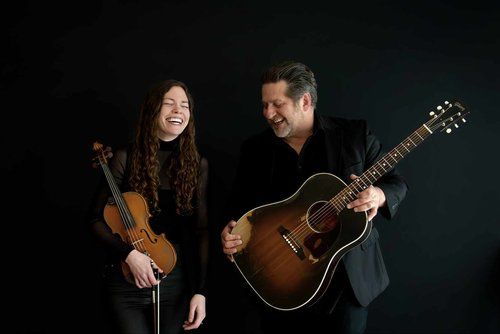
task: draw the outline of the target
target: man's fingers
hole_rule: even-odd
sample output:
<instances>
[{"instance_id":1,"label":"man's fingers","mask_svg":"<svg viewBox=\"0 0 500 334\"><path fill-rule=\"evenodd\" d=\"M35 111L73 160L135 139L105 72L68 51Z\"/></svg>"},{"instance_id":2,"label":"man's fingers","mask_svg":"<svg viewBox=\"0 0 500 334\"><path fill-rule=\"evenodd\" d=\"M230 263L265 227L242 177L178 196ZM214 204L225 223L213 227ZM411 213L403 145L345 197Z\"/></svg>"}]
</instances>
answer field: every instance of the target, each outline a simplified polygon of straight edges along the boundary
<instances>
[{"instance_id":1,"label":"man's fingers","mask_svg":"<svg viewBox=\"0 0 500 334\"><path fill-rule=\"evenodd\" d=\"M231 234L232 229L236 226L236 222L234 221L230 221L224 228L221 234L222 239L223 238L228 235L232 235Z\"/></svg>"},{"instance_id":2,"label":"man's fingers","mask_svg":"<svg viewBox=\"0 0 500 334\"><path fill-rule=\"evenodd\" d=\"M355 200L349 203L347 206L348 209L355 208L368 202L369 200L364 198L360 198L360 199Z\"/></svg>"},{"instance_id":3,"label":"man's fingers","mask_svg":"<svg viewBox=\"0 0 500 334\"><path fill-rule=\"evenodd\" d=\"M370 201L366 203L358 206L354 208L355 213L356 212L360 212L367 211L371 209L375 209L376 207L374 202L372 201Z\"/></svg>"},{"instance_id":4,"label":"man's fingers","mask_svg":"<svg viewBox=\"0 0 500 334\"><path fill-rule=\"evenodd\" d=\"M373 186L370 186L370 187L358 194L358 198L370 198L372 199L378 195L377 192Z\"/></svg>"},{"instance_id":5,"label":"man's fingers","mask_svg":"<svg viewBox=\"0 0 500 334\"><path fill-rule=\"evenodd\" d=\"M242 241L240 240L236 240L234 241L230 241L224 242L224 248L234 248L242 244Z\"/></svg>"},{"instance_id":6,"label":"man's fingers","mask_svg":"<svg viewBox=\"0 0 500 334\"><path fill-rule=\"evenodd\" d=\"M237 251L236 247L242 244L241 236L236 234L231 234L232 229L237 225L237 221L231 220L225 227L221 234L221 238L223 249L223 253L227 255L227 256L230 261L234 261L232 254L236 253Z\"/></svg>"},{"instance_id":7,"label":"man's fingers","mask_svg":"<svg viewBox=\"0 0 500 334\"><path fill-rule=\"evenodd\" d=\"M227 234L223 236L223 239L226 243L227 242L235 240L240 240L241 238L241 236L236 234Z\"/></svg>"},{"instance_id":8,"label":"man's fingers","mask_svg":"<svg viewBox=\"0 0 500 334\"><path fill-rule=\"evenodd\" d=\"M357 199L347 204L347 209L353 209L354 212L367 212L367 216L368 220L372 220L376 215L378 211L378 205L379 199L377 191L371 184L368 188L358 194ZM356 174L351 174L350 176L351 180L355 180L359 178Z\"/></svg>"},{"instance_id":9,"label":"man's fingers","mask_svg":"<svg viewBox=\"0 0 500 334\"><path fill-rule=\"evenodd\" d=\"M235 220L234 222L233 220L229 222L225 227L223 231L226 232L230 233L230 232L236 225L237 224Z\"/></svg>"},{"instance_id":10,"label":"man's fingers","mask_svg":"<svg viewBox=\"0 0 500 334\"><path fill-rule=\"evenodd\" d=\"M358 199L348 204L347 207L349 209L353 208L354 212L359 212L366 211L370 209L376 209L377 207L375 201L371 200L362 199Z\"/></svg>"}]
</instances>

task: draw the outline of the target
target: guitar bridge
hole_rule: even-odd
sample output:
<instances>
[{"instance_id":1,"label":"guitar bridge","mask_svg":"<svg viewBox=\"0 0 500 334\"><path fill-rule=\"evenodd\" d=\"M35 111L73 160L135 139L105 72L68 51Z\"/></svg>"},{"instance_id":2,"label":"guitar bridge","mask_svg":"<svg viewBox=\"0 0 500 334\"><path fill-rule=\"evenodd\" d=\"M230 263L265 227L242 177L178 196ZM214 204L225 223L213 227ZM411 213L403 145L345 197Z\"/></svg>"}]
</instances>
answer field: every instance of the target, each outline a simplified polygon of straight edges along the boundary
<instances>
[{"instance_id":1,"label":"guitar bridge","mask_svg":"<svg viewBox=\"0 0 500 334\"><path fill-rule=\"evenodd\" d=\"M278 231L285 242L296 255L298 256L300 260L304 260L305 259L305 255L302 247L299 242L296 241L293 234L288 230L282 226L279 226Z\"/></svg>"}]
</instances>

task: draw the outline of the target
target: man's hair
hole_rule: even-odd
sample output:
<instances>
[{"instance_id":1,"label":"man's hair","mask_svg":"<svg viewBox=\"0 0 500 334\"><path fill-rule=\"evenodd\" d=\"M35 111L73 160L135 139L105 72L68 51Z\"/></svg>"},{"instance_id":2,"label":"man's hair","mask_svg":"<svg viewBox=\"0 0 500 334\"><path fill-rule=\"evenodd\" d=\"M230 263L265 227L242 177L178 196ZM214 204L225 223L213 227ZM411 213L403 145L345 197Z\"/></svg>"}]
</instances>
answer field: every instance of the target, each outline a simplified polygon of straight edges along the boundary
<instances>
[{"instance_id":1,"label":"man's hair","mask_svg":"<svg viewBox=\"0 0 500 334\"><path fill-rule=\"evenodd\" d=\"M312 101L312 106L316 107L317 99L317 84L313 72L305 65L299 62L291 61L286 61L271 67L262 74L261 79L262 84L279 82L280 80L284 80L288 85L286 95L296 102L307 92L311 95Z\"/></svg>"}]
</instances>

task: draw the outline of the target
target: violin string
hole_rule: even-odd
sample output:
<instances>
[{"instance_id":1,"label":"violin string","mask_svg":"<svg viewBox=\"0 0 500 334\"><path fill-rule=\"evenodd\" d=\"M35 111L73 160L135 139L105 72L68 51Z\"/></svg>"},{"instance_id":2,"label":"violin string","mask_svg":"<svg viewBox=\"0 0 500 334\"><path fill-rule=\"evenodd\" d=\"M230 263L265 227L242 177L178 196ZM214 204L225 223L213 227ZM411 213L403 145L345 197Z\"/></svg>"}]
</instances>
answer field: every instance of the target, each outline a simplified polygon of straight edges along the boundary
<instances>
[{"instance_id":1,"label":"violin string","mask_svg":"<svg viewBox=\"0 0 500 334\"><path fill-rule=\"evenodd\" d=\"M132 246L137 249L135 244L141 244L135 241L140 240L139 237L135 231L133 221L132 221L129 213L127 212L126 205L124 202L123 196L115 186L115 184L110 182L110 187L118 209L124 225L128 235L131 241ZM108 165L103 165L103 169L105 174L108 181L114 181L114 177L107 166ZM141 245L143 249L138 249L142 252L145 250L144 245Z\"/></svg>"},{"instance_id":2,"label":"violin string","mask_svg":"<svg viewBox=\"0 0 500 334\"><path fill-rule=\"evenodd\" d=\"M147 250L142 240L135 230L134 226L134 222L124 200L123 196L116 185L114 177L111 172L107 164L101 162L101 165L104 172L108 181L109 185L121 216L123 222L126 228L127 233L131 241L131 245L143 253Z\"/></svg>"}]
</instances>

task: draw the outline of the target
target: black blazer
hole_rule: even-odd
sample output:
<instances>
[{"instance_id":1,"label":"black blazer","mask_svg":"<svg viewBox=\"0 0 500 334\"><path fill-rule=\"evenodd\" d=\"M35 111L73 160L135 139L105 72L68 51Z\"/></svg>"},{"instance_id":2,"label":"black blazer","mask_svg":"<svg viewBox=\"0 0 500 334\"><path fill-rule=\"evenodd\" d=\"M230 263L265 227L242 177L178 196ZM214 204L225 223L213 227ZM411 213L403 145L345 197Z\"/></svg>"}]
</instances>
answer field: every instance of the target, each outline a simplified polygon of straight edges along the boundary
<instances>
[{"instance_id":1,"label":"black blazer","mask_svg":"<svg viewBox=\"0 0 500 334\"><path fill-rule=\"evenodd\" d=\"M324 171L339 176L345 183L350 183L349 174L360 175L377 161L383 155L381 144L368 128L366 121L362 120L351 120L315 115L315 126L324 131L328 170ZM261 133L246 140L242 145L238 167L231 197L229 203L229 213L232 219L237 220L242 214L255 207L275 201L271 198L268 189L272 175L273 161L273 147L272 143L275 138L273 131L269 128ZM375 226L367 240L347 253L343 258L348 278L357 299L361 305L366 306L387 287L389 280L378 241L379 235ZM387 206L378 210L388 220L394 216L400 203L405 197L408 187L402 177L393 169L374 184L383 190L387 201Z\"/></svg>"},{"instance_id":2,"label":"black blazer","mask_svg":"<svg viewBox=\"0 0 500 334\"><path fill-rule=\"evenodd\" d=\"M369 130L365 121L352 121L336 118L328 118L318 117L326 133L327 150L330 172L343 179L346 183L350 183L349 174L360 175L375 163L383 155L381 144ZM344 262L348 277L356 297L361 305L366 306L386 288L389 282L379 243L379 233L374 226L371 233L362 244L354 248L343 257ZM408 186L401 176L393 169L374 184L382 189L386 197L386 206L378 211L386 218L390 219L394 216L400 203L406 195Z\"/></svg>"}]
</instances>

